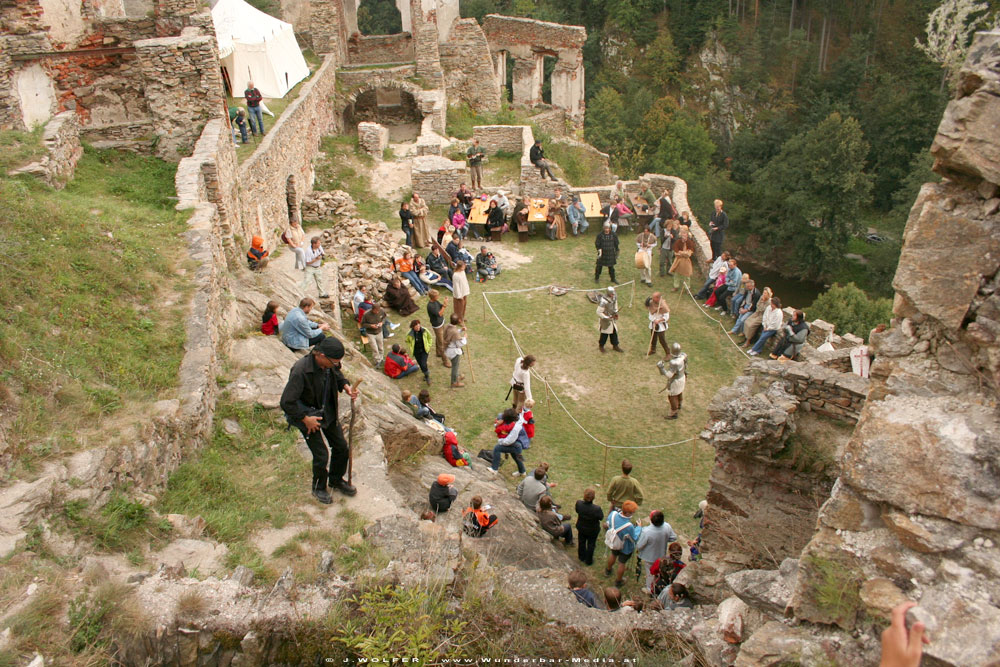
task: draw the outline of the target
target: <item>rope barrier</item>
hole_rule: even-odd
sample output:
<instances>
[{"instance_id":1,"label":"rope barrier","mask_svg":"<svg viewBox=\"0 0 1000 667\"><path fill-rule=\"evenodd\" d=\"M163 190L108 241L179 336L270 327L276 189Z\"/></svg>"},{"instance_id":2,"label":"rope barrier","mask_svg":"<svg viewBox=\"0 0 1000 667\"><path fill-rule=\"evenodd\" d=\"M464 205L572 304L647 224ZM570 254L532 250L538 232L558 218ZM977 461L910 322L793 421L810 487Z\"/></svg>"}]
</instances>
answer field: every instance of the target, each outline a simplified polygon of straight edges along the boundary
<instances>
[{"instance_id":1,"label":"rope barrier","mask_svg":"<svg viewBox=\"0 0 1000 667\"><path fill-rule=\"evenodd\" d=\"M563 402L550 382L532 368L530 373L539 380L551 394L560 407L577 427L588 437L606 449L638 450L666 448L699 440L698 436L691 437L686 439L664 444L634 446L622 445L612 445L604 442L594 435L581 424ZM524 356L524 352L513 330L507 326L497 313L488 297L492 294L505 294L520 293L550 288L551 284L544 286L519 290L482 292L485 305L500 325L510 336L514 346L520 356ZM595 290L587 289L565 288L567 291L590 292ZM634 280L620 286L634 284Z\"/></svg>"},{"instance_id":2,"label":"rope barrier","mask_svg":"<svg viewBox=\"0 0 1000 667\"><path fill-rule=\"evenodd\" d=\"M684 287L691 299L698 308L706 317L719 325L726 337L740 353L750 360L751 356L734 340L726 328L722 321L711 316L697 300L691 291L689 285L685 284Z\"/></svg>"}]
</instances>

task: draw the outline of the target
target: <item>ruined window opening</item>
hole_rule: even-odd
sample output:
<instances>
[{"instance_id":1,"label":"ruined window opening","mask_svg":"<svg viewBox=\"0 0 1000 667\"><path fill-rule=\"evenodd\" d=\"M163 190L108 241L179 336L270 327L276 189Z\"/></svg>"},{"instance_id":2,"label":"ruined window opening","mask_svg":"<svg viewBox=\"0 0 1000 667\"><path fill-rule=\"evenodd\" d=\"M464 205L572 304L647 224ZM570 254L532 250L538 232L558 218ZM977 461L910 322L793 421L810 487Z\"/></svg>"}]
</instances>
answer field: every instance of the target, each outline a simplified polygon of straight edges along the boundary
<instances>
[{"instance_id":1,"label":"ruined window opening","mask_svg":"<svg viewBox=\"0 0 1000 667\"><path fill-rule=\"evenodd\" d=\"M542 54L543 60L542 78L541 101L546 104L552 104L552 75L555 69L558 58L554 55Z\"/></svg>"},{"instance_id":2,"label":"ruined window opening","mask_svg":"<svg viewBox=\"0 0 1000 667\"><path fill-rule=\"evenodd\" d=\"M357 23L359 32L366 36L399 34L403 32L402 15L396 4L395 0L360 0L357 9Z\"/></svg>"},{"instance_id":3,"label":"ruined window opening","mask_svg":"<svg viewBox=\"0 0 1000 667\"><path fill-rule=\"evenodd\" d=\"M402 89L391 87L379 87L360 92L353 103L346 104L343 114L343 127L345 133L355 132L358 124L363 121L376 122L388 128L390 133L390 140L394 142L414 141L419 132L423 116L413 94Z\"/></svg>"}]
</instances>

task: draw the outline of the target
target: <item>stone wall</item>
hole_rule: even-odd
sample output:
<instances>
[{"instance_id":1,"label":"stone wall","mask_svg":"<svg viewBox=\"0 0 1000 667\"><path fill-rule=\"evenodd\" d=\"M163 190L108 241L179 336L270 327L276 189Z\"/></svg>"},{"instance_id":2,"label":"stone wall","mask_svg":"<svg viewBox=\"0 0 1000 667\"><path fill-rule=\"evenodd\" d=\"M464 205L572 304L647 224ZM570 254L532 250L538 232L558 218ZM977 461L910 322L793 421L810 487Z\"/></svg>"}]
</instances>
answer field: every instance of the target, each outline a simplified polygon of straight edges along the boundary
<instances>
[{"instance_id":1,"label":"stone wall","mask_svg":"<svg viewBox=\"0 0 1000 667\"><path fill-rule=\"evenodd\" d=\"M491 52L495 54L503 52L514 61L512 80L513 103L532 107L542 102L542 89L544 81L544 56L555 56L557 60L551 78L552 106L564 110L581 124L584 111L584 71L582 49L587 37L585 28L528 19L490 14L484 18L483 27Z\"/></svg>"},{"instance_id":2,"label":"stone wall","mask_svg":"<svg viewBox=\"0 0 1000 667\"><path fill-rule=\"evenodd\" d=\"M582 130L583 126L582 119L582 115L577 117L570 116L567 111L561 108L553 108L541 112L531 116L530 121L533 126L553 137L562 137L567 136L578 129Z\"/></svg>"},{"instance_id":3,"label":"stone wall","mask_svg":"<svg viewBox=\"0 0 1000 667\"><path fill-rule=\"evenodd\" d=\"M401 63L412 62L414 58L414 45L412 35L407 32L392 35L364 36L356 33L349 38L347 44L348 62L353 65L372 64Z\"/></svg>"},{"instance_id":4,"label":"stone wall","mask_svg":"<svg viewBox=\"0 0 1000 667\"><path fill-rule=\"evenodd\" d=\"M412 187L414 192L418 192L429 204L449 204L460 183L468 180L466 166L464 162L453 161L438 155L426 155L413 158L411 170Z\"/></svg>"},{"instance_id":5,"label":"stone wall","mask_svg":"<svg viewBox=\"0 0 1000 667\"><path fill-rule=\"evenodd\" d=\"M450 103L465 102L478 113L499 111L502 101L500 83L494 70L492 58L485 34L475 19L467 18L456 21L453 26L449 40L440 45L440 61L443 69L447 94Z\"/></svg>"},{"instance_id":6,"label":"stone wall","mask_svg":"<svg viewBox=\"0 0 1000 667\"><path fill-rule=\"evenodd\" d=\"M832 418L856 424L864 405L869 387L869 380L850 373L848 357L848 371L842 372L837 369L812 363L785 363L767 360L753 360L748 369L758 382L770 382L784 380L787 391L799 399L801 409Z\"/></svg>"},{"instance_id":7,"label":"stone wall","mask_svg":"<svg viewBox=\"0 0 1000 667\"><path fill-rule=\"evenodd\" d=\"M382 160L384 151L388 144L389 137L387 128L377 123L367 122L362 122L358 124L358 132L359 144L362 149L378 161Z\"/></svg>"},{"instance_id":8,"label":"stone wall","mask_svg":"<svg viewBox=\"0 0 1000 667\"><path fill-rule=\"evenodd\" d=\"M1000 374L1000 329L1000 209L996 91L1000 88L1000 32L977 33L961 72L956 97L949 103L932 147L936 171L946 177L941 183L924 185L910 213L894 284L897 293L891 329L870 337L876 358L871 370L872 388L857 427L843 455L841 479L820 512L818 529L803 554L793 602L796 618L853 629L887 601L907 598L917 601L933 642L924 648L925 660L942 665L986 665L1000 661L1000 602L996 594L1000 570L1000 420L996 409ZM823 602L824 579L833 570L860 589L860 600L845 608Z\"/></svg>"},{"instance_id":9,"label":"stone wall","mask_svg":"<svg viewBox=\"0 0 1000 667\"><path fill-rule=\"evenodd\" d=\"M190 152L207 121L225 114L223 90L215 37L199 34L195 28L186 28L181 36L142 40L135 43L138 59L145 81L145 93L157 136L156 155L168 161L178 161Z\"/></svg>"},{"instance_id":10,"label":"stone wall","mask_svg":"<svg viewBox=\"0 0 1000 667\"><path fill-rule=\"evenodd\" d=\"M478 139L484 151L490 154L502 151L513 153L522 153L526 141L530 144L532 140L525 135L530 135L530 128L525 126L491 125L489 126L474 126L473 131L473 139Z\"/></svg>"},{"instance_id":11,"label":"stone wall","mask_svg":"<svg viewBox=\"0 0 1000 667\"><path fill-rule=\"evenodd\" d=\"M319 150L322 138L333 131L336 121L335 94L337 79L336 65L332 58L327 58L323 64L303 86L298 97L288 106L251 156L239 166L239 193L234 206L239 212L238 225L233 232L246 244L254 234L263 236L272 248L287 224L290 214L298 214L297 210L290 211L288 206L289 178L292 184L292 201L298 201L311 190L314 177L312 162Z\"/></svg>"},{"instance_id":12,"label":"stone wall","mask_svg":"<svg viewBox=\"0 0 1000 667\"><path fill-rule=\"evenodd\" d=\"M751 362L746 374L716 394L709 406L710 421L701 437L715 448L715 464L711 472L702 540L708 562L701 569L735 570L745 567L775 567L785 558L796 557L813 533L819 506L829 493L837 474L836 459L850 431L850 424L823 426L826 414L834 413L827 405L840 400L843 386L851 401L858 397L852 379L821 367L756 360ZM699 591L706 597L721 599L726 593L706 590L710 587L699 571ZM836 403L837 410L849 410Z\"/></svg>"},{"instance_id":13,"label":"stone wall","mask_svg":"<svg viewBox=\"0 0 1000 667\"><path fill-rule=\"evenodd\" d=\"M76 165L83 153L80 137L79 121L76 115L68 110L57 115L45 125L41 141L46 154L38 161L12 171L11 174L22 173L37 175L49 185L61 190L73 176Z\"/></svg>"}]
</instances>

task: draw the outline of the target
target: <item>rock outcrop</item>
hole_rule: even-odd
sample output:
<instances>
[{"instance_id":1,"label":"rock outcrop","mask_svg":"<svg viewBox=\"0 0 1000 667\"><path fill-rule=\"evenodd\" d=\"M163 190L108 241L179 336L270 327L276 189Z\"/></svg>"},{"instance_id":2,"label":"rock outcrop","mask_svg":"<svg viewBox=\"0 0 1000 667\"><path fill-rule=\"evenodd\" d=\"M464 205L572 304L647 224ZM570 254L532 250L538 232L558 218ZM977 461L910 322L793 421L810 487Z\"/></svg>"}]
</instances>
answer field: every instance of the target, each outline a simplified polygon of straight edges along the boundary
<instances>
[{"instance_id":1,"label":"rock outcrop","mask_svg":"<svg viewBox=\"0 0 1000 667\"><path fill-rule=\"evenodd\" d=\"M742 378L716 397L706 438L717 446L717 469L713 472L704 534L705 560L687 567L681 577L707 585L717 598L732 592L745 604L774 618L744 639L735 665L874 663L878 652L878 632L894 606L907 599L918 602L913 616L925 622L933 642L923 650L928 663L939 665L988 665L1000 662L1000 465L1000 414L997 410L1000 370L1000 136L995 132L1000 116L1000 32L978 33L961 73L958 95L948 106L932 148L942 183L924 185L910 213L894 285L897 294L891 328L870 340L875 355L870 384L829 381L844 364L839 358L807 355L823 372L778 371L782 386L760 384L773 375L755 361L750 368L756 379ZM816 527L796 560L785 560L777 571L741 570L725 558L731 545L718 538L728 525L751 522L762 498L771 513L788 510L792 493L779 500L766 494L789 480L781 474L782 443L792 443L808 429L803 420L816 417L857 423L845 444L826 451L837 460L822 473L835 483L814 486L814 500L830 492L815 518ZM767 523L754 533L762 550L789 548L788 536L766 532ZM738 606L730 602L725 610L731 637L736 638ZM769 468L748 472L747 460L768 460ZM790 628L780 616L789 614L797 625ZM818 431L827 441L836 434Z\"/></svg>"}]
</instances>

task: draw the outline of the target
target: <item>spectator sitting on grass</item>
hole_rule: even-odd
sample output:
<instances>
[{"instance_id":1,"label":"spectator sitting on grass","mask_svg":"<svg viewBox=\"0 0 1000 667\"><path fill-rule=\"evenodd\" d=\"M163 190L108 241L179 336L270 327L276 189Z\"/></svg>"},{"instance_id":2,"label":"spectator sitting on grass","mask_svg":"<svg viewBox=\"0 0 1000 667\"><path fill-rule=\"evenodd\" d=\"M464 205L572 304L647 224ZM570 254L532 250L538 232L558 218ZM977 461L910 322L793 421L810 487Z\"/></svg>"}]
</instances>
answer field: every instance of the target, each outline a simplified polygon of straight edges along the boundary
<instances>
[{"instance_id":1,"label":"spectator sitting on grass","mask_svg":"<svg viewBox=\"0 0 1000 667\"><path fill-rule=\"evenodd\" d=\"M393 344L389 353L385 356L384 369L385 373L391 378L396 379L400 379L419 370L419 365L405 353L399 344Z\"/></svg>"}]
</instances>

